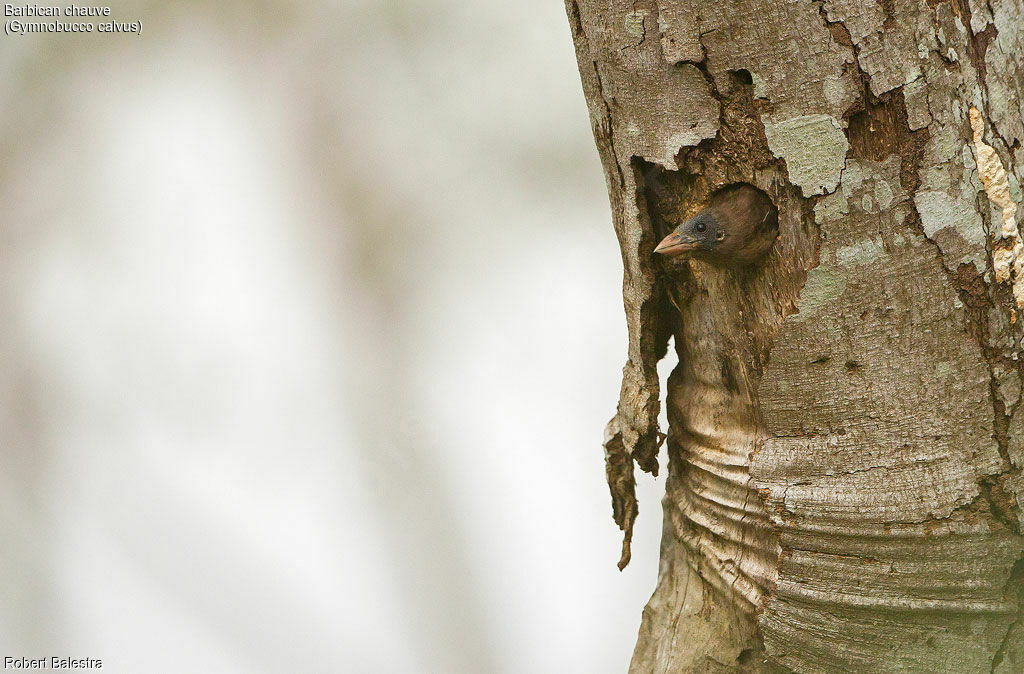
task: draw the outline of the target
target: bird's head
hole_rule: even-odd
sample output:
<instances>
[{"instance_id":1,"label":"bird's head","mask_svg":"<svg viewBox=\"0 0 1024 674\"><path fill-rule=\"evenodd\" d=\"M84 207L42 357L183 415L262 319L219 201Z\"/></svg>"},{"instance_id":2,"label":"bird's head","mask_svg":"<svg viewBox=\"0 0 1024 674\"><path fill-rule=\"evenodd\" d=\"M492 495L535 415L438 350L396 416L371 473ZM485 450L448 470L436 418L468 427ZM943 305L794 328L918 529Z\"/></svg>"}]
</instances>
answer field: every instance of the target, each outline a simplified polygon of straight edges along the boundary
<instances>
[{"instance_id":1,"label":"bird's head","mask_svg":"<svg viewBox=\"0 0 1024 674\"><path fill-rule=\"evenodd\" d=\"M695 216L684 222L660 242L654 252L669 256L675 256L688 253L703 252L710 253L723 243L727 236L727 232L714 216L710 209L704 209Z\"/></svg>"},{"instance_id":2,"label":"bird's head","mask_svg":"<svg viewBox=\"0 0 1024 674\"><path fill-rule=\"evenodd\" d=\"M735 183L719 190L712 195L706 208L677 226L655 249L655 253L671 257L691 255L719 265L731 266L752 264L762 258L773 245L778 233L778 210L765 192L747 183Z\"/></svg>"}]
</instances>

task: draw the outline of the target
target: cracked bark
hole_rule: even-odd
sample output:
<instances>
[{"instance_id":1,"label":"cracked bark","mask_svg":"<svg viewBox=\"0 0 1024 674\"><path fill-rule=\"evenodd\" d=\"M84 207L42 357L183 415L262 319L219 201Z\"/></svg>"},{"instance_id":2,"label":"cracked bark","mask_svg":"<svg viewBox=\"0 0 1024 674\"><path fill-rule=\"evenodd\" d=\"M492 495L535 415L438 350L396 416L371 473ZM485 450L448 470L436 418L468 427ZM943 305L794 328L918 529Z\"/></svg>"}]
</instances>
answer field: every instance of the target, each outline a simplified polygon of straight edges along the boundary
<instances>
[{"instance_id":1,"label":"cracked bark","mask_svg":"<svg viewBox=\"0 0 1024 674\"><path fill-rule=\"evenodd\" d=\"M605 452L615 520L625 533L620 565L626 564L635 516L634 464L656 475L663 435L657 424L661 395L656 366L671 340L681 361L666 384L668 468L659 582L644 614L631 672L1024 671L1024 513L1024 413L1021 409L1024 265L1017 226L1024 161L1024 7L1019 0L825 0L803 3L567 0L567 10L624 264L624 300L630 339L618 408L606 431ZM745 181L769 193L779 210L780 237L770 255L754 267L735 272L696 261L666 263L651 256L655 243L721 186Z\"/></svg>"}]
</instances>

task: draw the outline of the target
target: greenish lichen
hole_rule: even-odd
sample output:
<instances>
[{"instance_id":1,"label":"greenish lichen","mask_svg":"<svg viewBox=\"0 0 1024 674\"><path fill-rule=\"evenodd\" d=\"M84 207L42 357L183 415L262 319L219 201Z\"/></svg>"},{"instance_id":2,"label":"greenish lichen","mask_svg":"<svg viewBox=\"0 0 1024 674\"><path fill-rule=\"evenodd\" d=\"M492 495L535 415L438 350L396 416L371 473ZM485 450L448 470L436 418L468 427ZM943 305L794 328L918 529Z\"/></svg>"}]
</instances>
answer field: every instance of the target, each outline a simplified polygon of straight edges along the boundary
<instances>
[{"instance_id":1,"label":"greenish lichen","mask_svg":"<svg viewBox=\"0 0 1024 674\"><path fill-rule=\"evenodd\" d=\"M774 155L786 161L790 181L800 187L804 196L829 193L835 190L839 182L850 145L838 121L832 116L819 114L791 118L776 122L767 115L762 116L768 145Z\"/></svg>"},{"instance_id":2,"label":"greenish lichen","mask_svg":"<svg viewBox=\"0 0 1024 674\"><path fill-rule=\"evenodd\" d=\"M914 200L925 235L930 239L935 240L938 233L945 229L950 229L956 232L964 242L965 249L960 261L973 263L981 273L986 270L986 256L985 251L986 235L984 224L973 203L968 199L962 198L955 200L947 192L934 190L923 190L916 193Z\"/></svg>"},{"instance_id":3,"label":"greenish lichen","mask_svg":"<svg viewBox=\"0 0 1024 674\"><path fill-rule=\"evenodd\" d=\"M841 297L846 288L847 282L846 278L842 273L824 266L818 266L808 272L807 279L800 296L799 313L792 316L791 320L802 321L810 318L819 311L827 304Z\"/></svg>"},{"instance_id":4,"label":"greenish lichen","mask_svg":"<svg viewBox=\"0 0 1024 674\"><path fill-rule=\"evenodd\" d=\"M878 179L875 184L874 193L875 198L882 210L888 210L892 203L894 198L894 194L890 185L886 182L884 180Z\"/></svg>"},{"instance_id":5,"label":"greenish lichen","mask_svg":"<svg viewBox=\"0 0 1024 674\"><path fill-rule=\"evenodd\" d=\"M842 266L853 265L866 265L876 260L884 254L884 249L880 239L866 239L855 244L839 248L836 252L836 260L838 264Z\"/></svg>"}]
</instances>

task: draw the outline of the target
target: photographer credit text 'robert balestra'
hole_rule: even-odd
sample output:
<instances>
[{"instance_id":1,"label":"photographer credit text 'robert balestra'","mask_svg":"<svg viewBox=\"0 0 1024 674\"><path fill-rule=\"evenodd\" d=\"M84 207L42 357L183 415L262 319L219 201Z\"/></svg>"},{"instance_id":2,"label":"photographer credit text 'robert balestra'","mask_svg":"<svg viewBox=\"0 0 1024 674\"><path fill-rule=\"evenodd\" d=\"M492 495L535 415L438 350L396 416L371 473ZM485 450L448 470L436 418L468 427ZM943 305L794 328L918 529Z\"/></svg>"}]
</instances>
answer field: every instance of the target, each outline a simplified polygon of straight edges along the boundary
<instances>
[{"instance_id":1,"label":"photographer credit text 'robert balestra'","mask_svg":"<svg viewBox=\"0 0 1024 674\"><path fill-rule=\"evenodd\" d=\"M101 659L93 658L50 657L32 659L22 657L18 658L8 656L4 657L4 669L27 670L41 670L46 669L57 670L102 669L103 664Z\"/></svg>"}]
</instances>

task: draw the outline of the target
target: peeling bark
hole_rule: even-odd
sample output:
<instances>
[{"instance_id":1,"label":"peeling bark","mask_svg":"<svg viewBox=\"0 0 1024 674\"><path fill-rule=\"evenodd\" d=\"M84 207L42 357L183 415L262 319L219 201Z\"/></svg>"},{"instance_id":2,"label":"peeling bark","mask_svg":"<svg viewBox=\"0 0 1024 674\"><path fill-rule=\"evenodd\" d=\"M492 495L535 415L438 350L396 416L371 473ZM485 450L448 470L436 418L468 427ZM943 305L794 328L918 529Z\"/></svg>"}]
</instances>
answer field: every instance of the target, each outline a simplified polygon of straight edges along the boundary
<instances>
[{"instance_id":1,"label":"peeling bark","mask_svg":"<svg viewBox=\"0 0 1024 674\"><path fill-rule=\"evenodd\" d=\"M1019 0L826 0L796 3L566 0L583 86L605 174L625 271L623 285L629 344L618 408L606 431L605 452L615 520L625 533L620 567L626 564L636 510L633 464L656 475L663 436L657 422L661 394L656 367L671 338L680 360L666 387L668 468L659 582L644 614L631 672L1024 671L1024 512L1024 414L1021 409L1024 284L1024 250L1017 227L1024 162L1024 7ZM742 181L767 192L779 210L779 239L766 259L741 270L695 260L667 262L651 256L657 241L704 205L712 191Z\"/></svg>"}]
</instances>

